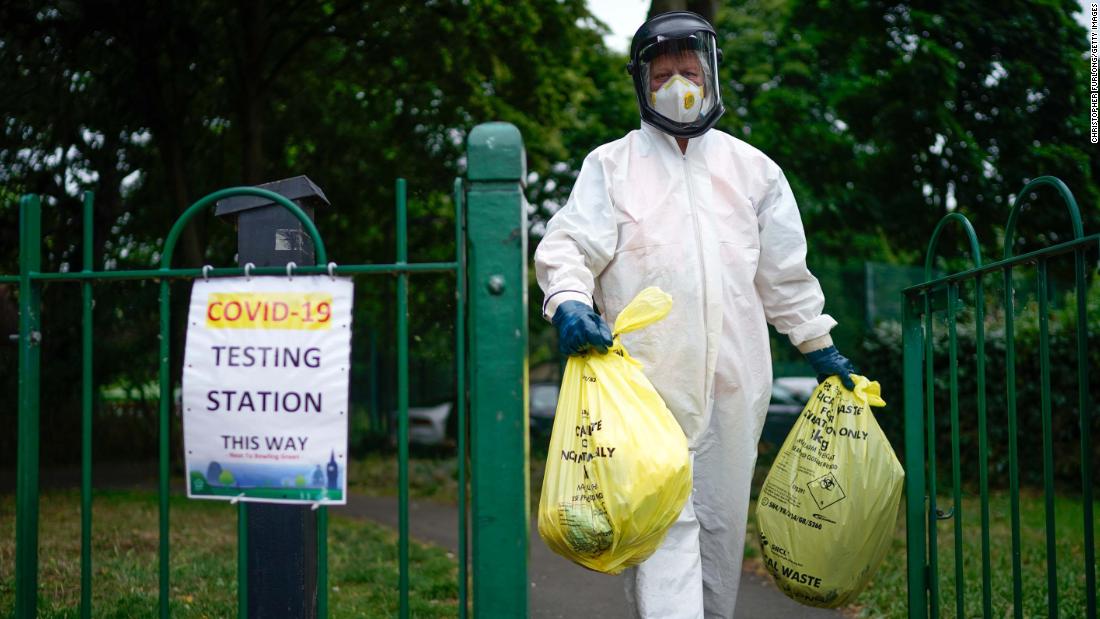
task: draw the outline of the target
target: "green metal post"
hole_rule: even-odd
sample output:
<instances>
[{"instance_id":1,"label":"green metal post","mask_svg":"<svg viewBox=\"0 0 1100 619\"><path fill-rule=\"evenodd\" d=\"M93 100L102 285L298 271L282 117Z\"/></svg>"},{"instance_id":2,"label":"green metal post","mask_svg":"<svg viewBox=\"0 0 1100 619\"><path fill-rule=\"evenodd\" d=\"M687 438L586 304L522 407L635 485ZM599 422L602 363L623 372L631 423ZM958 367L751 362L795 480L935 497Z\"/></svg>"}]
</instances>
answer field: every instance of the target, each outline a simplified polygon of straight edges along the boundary
<instances>
[{"instance_id":1,"label":"green metal post","mask_svg":"<svg viewBox=\"0 0 1100 619\"><path fill-rule=\"evenodd\" d=\"M933 617L939 617L938 566L938 538L937 523L939 519L955 518L955 573L956 609L959 616L963 613L962 526L961 480L959 435L957 335L955 319L958 300L958 281L948 281L944 284L925 290L923 295L926 324L925 335L925 382L926 405L929 506L927 517L928 525L928 568L926 580L929 588L930 610ZM949 333L950 409L953 505L949 512L943 514L937 506L937 489L934 393L935 387L933 335L934 317L933 308L941 292L945 301ZM966 234L974 267L981 268L982 262L977 236L970 221L960 213L949 213L940 220L932 234L925 259L925 281L932 281L933 267L939 239L948 225L956 221Z\"/></svg>"},{"instance_id":2,"label":"green metal post","mask_svg":"<svg viewBox=\"0 0 1100 619\"><path fill-rule=\"evenodd\" d=\"M1006 407L1009 435L1010 520L1012 547L1013 611L1015 619L1023 619L1022 569L1018 457L1018 436L1016 382L1015 340L1014 335L1015 297L1012 267L1004 269L1005 309L1006 374Z\"/></svg>"},{"instance_id":3,"label":"green metal post","mask_svg":"<svg viewBox=\"0 0 1100 619\"><path fill-rule=\"evenodd\" d=\"M979 487L981 506L980 516L982 529L982 565L983 617L992 617L992 580L988 476L988 441L985 374L986 370L984 322L985 318L985 303L982 276L978 275L975 281L975 323L977 346L977 393L979 444Z\"/></svg>"},{"instance_id":4,"label":"green metal post","mask_svg":"<svg viewBox=\"0 0 1100 619\"><path fill-rule=\"evenodd\" d=\"M908 595L909 617L925 619L928 615L926 547L927 533L925 526L925 476L923 410L923 370L922 366L924 345L921 321L921 306L920 297L907 297L903 295L902 304L904 310L903 323L904 336L903 359L905 411L905 444Z\"/></svg>"},{"instance_id":5,"label":"green metal post","mask_svg":"<svg viewBox=\"0 0 1100 619\"><path fill-rule=\"evenodd\" d=\"M134 281L165 278L192 280L199 277L240 277L246 275L242 266L208 268L204 267L184 268L163 267L128 270L102 271L86 274L80 271L39 273L33 273L30 279L35 282L48 283L94 281ZM393 274L404 272L411 274L436 273L452 273L456 267L455 261L441 262L410 263L402 266L391 264L347 264L334 267L333 273L338 276ZM259 266L248 270L251 276L286 276L285 266ZM326 274L330 271L326 265L308 265L295 268L294 275L313 275ZM0 284L19 284L20 277L0 275ZM1072 251L1072 247L1065 252Z\"/></svg>"},{"instance_id":6,"label":"green metal post","mask_svg":"<svg viewBox=\"0 0 1100 619\"><path fill-rule=\"evenodd\" d=\"M928 505L927 520L928 568L927 584L929 591L929 601L931 617L939 617L938 538L938 521L940 514L937 498L936 442L934 389L935 389L934 359L934 317L931 305L931 296L935 293L934 289L924 293L925 339L925 418L926 422Z\"/></svg>"},{"instance_id":7,"label":"green metal post","mask_svg":"<svg viewBox=\"0 0 1100 619\"><path fill-rule=\"evenodd\" d=\"M93 284L89 279L82 283L82 457L81 510L81 595L80 610L82 619L91 619L92 568L91 555L92 515L92 464L93 382ZM94 196L90 190L84 193L83 210L83 272L88 273L94 271L93 233L93 214Z\"/></svg>"},{"instance_id":8,"label":"green metal post","mask_svg":"<svg viewBox=\"0 0 1100 619\"><path fill-rule=\"evenodd\" d=\"M38 196L29 195L22 198L20 208L19 348L17 486L15 591L15 616L20 619L32 619L37 616L37 574L38 540L39 474L40 320L40 284L31 281L31 274L41 270L41 204Z\"/></svg>"},{"instance_id":9,"label":"green metal post","mask_svg":"<svg viewBox=\"0 0 1100 619\"><path fill-rule=\"evenodd\" d=\"M474 616L481 618L526 616L528 601L527 569L529 525L527 373L527 235L526 204L523 192L526 169L524 146L519 131L509 123L486 123L473 128L468 138L467 255L470 312L471 468L473 507L473 588Z\"/></svg>"},{"instance_id":10,"label":"green metal post","mask_svg":"<svg viewBox=\"0 0 1100 619\"><path fill-rule=\"evenodd\" d=\"M399 618L405 619L409 618L409 585L408 458L408 394L408 274L400 271L397 276L397 322L398 416L399 532ZM396 251L396 264L401 265L407 264L407 208L405 179L399 178L396 182L396 222L397 228Z\"/></svg>"},{"instance_id":11,"label":"green metal post","mask_svg":"<svg viewBox=\"0 0 1100 619\"><path fill-rule=\"evenodd\" d=\"M466 619L468 613L467 552L467 486L466 473L467 457L466 360L465 319L466 290L465 237L465 196L462 178L456 178L454 184L455 221L456 303L455 342L457 427L458 511L458 539L459 619Z\"/></svg>"},{"instance_id":12,"label":"green metal post","mask_svg":"<svg viewBox=\"0 0 1100 619\"><path fill-rule=\"evenodd\" d=\"M1038 263L1039 322L1040 328L1039 338L1043 456L1043 473L1045 508L1046 553L1047 559L1048 617L1054 619L1058 618L1057 593L1057 578L1053 462L1052 427L1052 411L1050 377L1048 300L1048 272L1046 259L1041 259Z\"/></svg>"},{"instance_id":13,"label":"green metal post","mask_svg":"<svg viewBox=\"0 0 1100 619\"><path fill-rule=\"evenodd\" d=\"M1057 587L1054 521L1053 455L1051 429L1051 408L1049 347L1047 259L1051 253L1040 249L1038 263L1038 284L1040 323L1041 410L1043 434L1044 489L1046 524L1048 584L1048 612L1050 617L1057 617ZM1005 228L1004 254L1005 262L1014 255L1017 237L1017 226L1020 214L1027 203L1024 198L1040 186L1050 186L1058 193L1068 211L1074 239L1081 240L1084 234L1080 210L1069 188L1058 177L1040 176L1028 182L1015 198ZM1017 447L1014 442L1010 444L1010 464L1013 525L1013 575L1015 617L1021 617L1022 590L1019 567L1019 525L1017 461L1014 456ZM1012 442L1016 437L1015 418L1016 414L1014 345L1012 329L1012 293L1011 268L1006 270L1006 333L1008 348L1008 376L1010 428ZM1093 581L1087 596L1095 612L1095 577L1091 569L1085 579ZM1085 492L1085 512L1091 515L1090 487ZM1083 274L1082 265L1075 265L1080 275L1077 279L1079 295ZM1092 525L1088 522L1085 531L1086 541L1092 538ZM1079 352L1078 378L1084 379ZM1085 556L1095 553L1090 542ZM1082 407L1087 399L1087 395L1078 398ZM1085 468L1084 483L1090 474ZM1084 450L1082 466L1086 467ZM1080 415L1084 418L1085 412L1083 407Z\"/></svg>"},{"instance_id":14,"label":"green metal post","mask_svg":"<svg viewBox=\"0 0 1100 619\"><path fill-rule=\"evenodd\" d=\"M1087 289L1087 282L1085 278L1085 249L1075 250L1075 278L1077 311L1076 330L1076 344L1078 360L1078 402L1081 457L1084 543L1084 564L1086 600L1086 616L1090 619L1097 618L1097 594L1092 487L1093 464L1091 450L1091 410L1088 378Z\"/></svg>"},{"instance_id":15,"label":"green metal post","mask_svg":"<svg viewBox=\"0 0 1100 619\"><path fill-rule=\"evenodd\" d=\"M949 385L951 437L952 497L953 501L952 512L954 519L954 557L956 612L956 617L965 617L964 593L965 587L963 568L962 535L961 462L960 454L958 384L958 354L956 317L956 310L958 303L958 285L951 282L948 286L948 304L947 315L949 338L949 368L950 372Z\"/></svg>"}]
</instances>

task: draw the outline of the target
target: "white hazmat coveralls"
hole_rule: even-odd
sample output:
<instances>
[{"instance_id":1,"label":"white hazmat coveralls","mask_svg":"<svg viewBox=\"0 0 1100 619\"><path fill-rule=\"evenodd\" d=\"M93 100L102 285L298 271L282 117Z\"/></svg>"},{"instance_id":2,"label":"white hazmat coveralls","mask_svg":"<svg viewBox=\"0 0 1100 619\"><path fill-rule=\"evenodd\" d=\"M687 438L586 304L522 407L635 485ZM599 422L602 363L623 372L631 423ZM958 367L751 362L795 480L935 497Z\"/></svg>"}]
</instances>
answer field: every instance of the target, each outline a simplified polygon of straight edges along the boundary
<instances>
[{"instance_id":1,"label":"white hazmat coveralls","mask_svg":"<svg viewBox=\"0 0 1100 619\"><path fill-rule=\"evenodd\" d=\"M683 155L674 138L643 122L641 129L596 149L586 158L566 205L553 216L535 253L537 279L545 294L543 313L549 320L563 301L596 302L609 326L638 291L655 285L672 295L673 307L666 319L622 338L681 425L693 456L693 494L659 550L641 565L625 572L627 596L635 616L660 617L733 617L740 578L751 483L759 438L770 397L772 375L767 321L797 346L824 339L837 321L822 312L825 301L819 284L806 267L806 240L795 199L781 169L761 151L715 128L690 141Z\"/></svg>"}]
</instances>

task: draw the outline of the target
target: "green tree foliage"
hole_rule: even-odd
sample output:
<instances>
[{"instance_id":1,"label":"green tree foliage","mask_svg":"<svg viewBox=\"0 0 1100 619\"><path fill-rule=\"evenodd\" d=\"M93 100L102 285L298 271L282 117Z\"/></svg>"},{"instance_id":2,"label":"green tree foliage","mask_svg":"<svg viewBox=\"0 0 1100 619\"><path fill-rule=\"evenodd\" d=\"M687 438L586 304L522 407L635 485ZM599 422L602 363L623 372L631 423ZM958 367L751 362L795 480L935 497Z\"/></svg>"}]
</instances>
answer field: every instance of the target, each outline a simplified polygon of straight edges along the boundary
<instances>
[{"instance_id":1,"label":"green tree foliage","mask_svg":"<svg viewBox=\"0 0 1100 619\"><path fill-rule=\"evenodd\" d=\"M324 189L333 206L316 214L333 259L341 263L390 262L394 257L393 179L409 178L411 260L447 260L453 255L451 182L464 171L464 138L475 123L497 119L516 123L528 147L532 251L547 217L564 202L585 154L639 125L625 57L607 50L583 0L431 0L418 3L272 0L170 4L146 0L46 3L14 0L0 4L0 111L0 272L17 271L18 194L44 193L44 269L81 269L79 193L96 191L94 255L97 269L154 266L166 230L187 204L216 189L306 173ZM906 3L751 0L720 7L716 19L725 58L720 79L729 111L719 126L761 148L784 167L796 190L810 234L811 263L869 259L912 263L918 258L935 221L953 205L975 222L987 251L997 250L1008 199L1030 177L1052 173L1067 180L1085 211L1087 230L1097 230L1098 160L1087 156L1086 33L1071 20L1072 0L1019 1L993 7L973 2ZM132 283L97 286L97 382L141 387L156 375L156 285ZM76 286L56 284L45 289L44 370L53 386L44 393L43 425L53 432L42 453L46 461L78 454L75 389L79 379ZM413 358L436 370L413 382L413 396L450 373L453 314L451 277L416 277L411 290ZM361 279L355 323L378 333L379 385L389 385L393 340L392 279ZM174 264L231 264L235 242L232 226L206 215L188 227ZM1060 206L1028 213L1026 230L1043 230L1029 242L1061 240L1067 231ZM540 295L531 279L532 363L553 358L552 338L538 314ZM154 446L154 407L150 404L127 444ZM366 402L365 346L357 345L352 385L355 402ZM0 391L15 394L15 350L0 355ZM16 294L0 288L0 327L14 327ZM11 462L14 432L0 432L0 459ZM176 290L174 316L181 319L186 287ZM4 406L0 423L14 429L14 406ZM181 328L175 329L173 351L182 351ZM383 418L393 399L379 403Z\"/></svg>"},{"instance_id":2,"label":"green tree foliage","mask_svg":"<svg viewBox=\"0 0 1100 619\"><path fill-rule=\"evenodd\" d=\"M1088 139L1086 31L1072 19L1078 3L1068 0L990 4L978 2L835 2L820 0L752 0L725 7L718 19L725 59L722 84L730 112L720 126L757 146L783 166L796 191L811 235L812 261L825 256L911 263L919 261L935 222L954 207L972 220L986 249L998 256L1010 198L1030 179L1048 173L1065 179L1084 208L1088 228L1095 231L1100 223L1100 161ZM1028 213L1026 229L1040 231L1032 240L1044 243L1066 240L1070 228L1057 197L1044 193L1043 212Z\"/></svg>"},{"instance_id":3,"label":"green tree foliage","mask_svg":"<svg viewBox=\"0 0 1100 619\"><path fill-rule=\"evenodd\" d=\"M621 110L607 103L606 87L619 97L626 91L606 83L608 55L582 1L380 3L364 8L358 3L196 3L173 11L152 2L101 1L42 8L36 3L6 3L1 15L6 25L1 51L6 79L22 88L2 94L6 125L0 152L1 179L10 194L33 190L60 199L59 207L75 215L73 197L84 188L97 189L101 239L132 233L146 243L121 243L103 259L147 265L170 217L207 192L233 183L253 183L304 171L324 187L335 208L318 216L330 239L349 242L343 260L392 259L392 180L399 175L409 178L418 225L442 213L454 174L461 172L465 132L489 118L515 122L527 140L530 170L548 178L552 164L579 160L577 142L597 132L597 142L609 134L597 124ZM199 222L195 244L183 261L200 264L225 245L205 252L208 222ZM433 225L420 225L411 232L438 241ZM451 255L434 243L420 246L425 254ZM54 259L61 262L78 254L75 246ZM120 189L122 176L139 173Z\"/></svg>"},{"instance_id":4,"label":"green tree foliage","mask_svg":"<svg viewBox=\"0 0 1100 619\"><path fill-rule=\"evenodd\" d=\"M583 0L376 2L195 2L173 6L149 0L96 0L80 3L7 2L0 6L0 78L12 86L0 92L0 184L7 199L31 191L46 195L44 269L80 269L80 191L96 191L95 258L98 269L154 266L168 226L186 206L212 190L305 173L323 187L333 206L316 214L333 259L342 263L394 261L394 178L404 175L410 186L410 259L443 261L453 256L451 180L464 171L464 136L476 123L498 119L516 123L527 142L533 204L564 196L578 161L594 146L613 137L601 124L624 120L613 99L626 92L608 76L612 62L619 72L625 62L604 51L598 24L588 16ZM97 381L141 384L155 376L155 285L97 286ZM453 277L414 278L411 330L415 355L432 358L446 376L453 334ZM76 385L80 366L70 361L77 344L75 286L48 288L45 362L57 384ZM234 242L233 228L206 215L188 227L174 264L231 264ZM392 280L376 277L359 285L373 290L356 302L356 324L377 329L382 360L392 358ZM58 428L45 459L72 457L77 433L75 389L46 393L43 426ZM0 206L0 270L16 272L18 206L9 199ZM5 391L15 394L14 349L3 360ZM177 322L182 315L186 287L175 293ZM15 298L5 292L6 314ZM179 328L172 346L181 351Z\"/></svg>"}]
</instances>

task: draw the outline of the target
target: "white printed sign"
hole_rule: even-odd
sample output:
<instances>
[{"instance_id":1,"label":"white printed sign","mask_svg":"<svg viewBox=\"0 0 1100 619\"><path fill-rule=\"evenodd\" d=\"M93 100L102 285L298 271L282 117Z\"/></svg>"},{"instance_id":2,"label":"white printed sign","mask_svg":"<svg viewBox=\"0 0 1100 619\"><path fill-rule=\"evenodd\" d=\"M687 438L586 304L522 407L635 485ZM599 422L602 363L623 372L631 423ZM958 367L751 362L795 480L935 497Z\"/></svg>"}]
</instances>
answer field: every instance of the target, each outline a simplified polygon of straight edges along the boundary
<instances>
[{"instance_id":1,"label":"white printed sign","mask_svg":"<svg viewBox=\"0 0 1100 619\"><path fill-rule=\"evenodd\" d=\"M297 276L292 279L284 277L228 278L194 282L188 320L182 387L184 442L189 497L279 503L323 502L343 505L346 501L348 395L353 287L351 279L322 276Z\"/></svg>"}]
</instances>

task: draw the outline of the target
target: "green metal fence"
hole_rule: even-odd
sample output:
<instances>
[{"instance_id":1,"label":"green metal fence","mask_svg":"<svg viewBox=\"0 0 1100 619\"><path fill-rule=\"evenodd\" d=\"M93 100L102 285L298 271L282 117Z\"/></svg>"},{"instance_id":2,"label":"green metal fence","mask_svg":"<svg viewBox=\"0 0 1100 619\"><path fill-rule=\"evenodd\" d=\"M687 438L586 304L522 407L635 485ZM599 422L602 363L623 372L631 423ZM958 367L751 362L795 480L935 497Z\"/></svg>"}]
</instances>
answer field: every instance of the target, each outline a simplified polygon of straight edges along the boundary
<instances>
[{"instance_id":1,"label":"green metal fence","mask_svg":"<svg viewBox=\"0 0 1100 619\"><path fill-rule=\"evenodd\" d=\"M400 617L409 615L408 410L408 287L411 274L450 272L455 273L458 448L458 562L459 616L468 615L468 529L473 533L474 614L479 617L520 616L527 614L526 573L528 533L526 343L527 332L526 207L522 189L526 174L524 148L518 131L507 123L488 123L474 128L468 139L468 182L454 181L456 257L450 262L408 263L406 185L401 178L396 183L396 261L391 264L331 264L319 230L297 205L278 194L252 187L238 187L211 193L190 206L173 225L165 241L159 269L95 270L92 248L93 195L84 194L83 270L74 272L41 272L41 206L38 196L25 196L20 203L20 275L0 277L0 283L19 287L19 367L15 582L15 616L24 619L37 615L39 496L40 295L43 284L80 283L82 291L82 334L81 617L90 617L93 582L92 527L92 431L94 327L93 314L94 286L122 280L159 280L160 321L159 356L159 617L170 616L169 506L171 393L175 379L170 372L170 280L247 275L246 268L180 268L171 266L176 243L188 222L221 199L239 195L261 196L291 211L304 227L315 246L316 265L297 267L294 274L396 275L399 510L399 569ZM327 508L321 506L318 521L318 616L328 616ZM238 615L246 616L246 505L240 504L238 516ZM259 267L250 270L253 276L287 276L285 267ZM472 527L467 524L467 454L471 462ZM352 346L366 345L356 333Z\"/></svg>"},{"instance_id":2,"label":"green metal fence","mask_svg":"<svg viewBox=\"0 0 1100 619\"><path fill-rule=\"evenodd\" d=\"M1100 234L1085 236L1079 209L1069 189L1057 178L1046 176L1031 180L1015 198L1006 227L1003 260L983 264L975 231L966 217L954 212L943 218L931 236L925 267L925 282L903 290L905 438L909 617L940 617L941 611L940 587L945 577L954 590L954 605L945 614L959 617L975 615L965 611L966 583L964 573L964 552L964 520L963 499L967 486L961 470L960 414L977 416L977 456L981 557L981 613L983 617L1006 616L1007 608L993 608L994 573L991 566L989 424L1007 424L1012 577L1011 609L1014 617L1024 617L1020 501L1018 381L1038 379L1040 386L1042 485L1044 503L1047 617L1059 617L1058 568L1055 529L1055 454L1053 449L1051 371L1075 371L1077 388L1075 403L1056 414L1078 416L1083 540L1084 551L1079 563L1068 567L1083 574L1084 614L1091 619L1097 617L1096 568L1093 503L1092 422L1094 411L1089 387L1086 260L1100 245ZM1054 189L1064 202L1072 227L1073 239L1021 255L1014 255L1019 217L1030 193L1044 187ZM1076 312L1074 330L1076 358L1050 359L1050 264L1059 259L1072 259ZM987 295L982 282L999 276L1004 285L1003 312L1006 410L987 411ZM939 488L936 441L936 376L934 328L940 319L946 321L950 430L949 509L940 508L946 493ZM1015 323L1020 304L1015 276L1034 267L1039 327L1039 377L1017 375ZM936 278L932 275L938 242L951 223L960 226L968 241L973 268ZM964 305L960 289L974 291L968 311L972 312L976 349L973 361L959 358L957 322ZM939 574L938 522L953 520L953 575ZM974 363L976 411L960 411L959 364Z\"/></svg>"}]
</instances>

